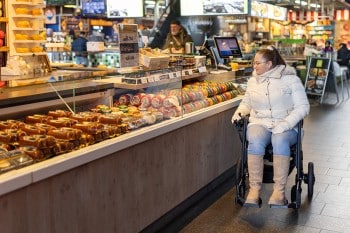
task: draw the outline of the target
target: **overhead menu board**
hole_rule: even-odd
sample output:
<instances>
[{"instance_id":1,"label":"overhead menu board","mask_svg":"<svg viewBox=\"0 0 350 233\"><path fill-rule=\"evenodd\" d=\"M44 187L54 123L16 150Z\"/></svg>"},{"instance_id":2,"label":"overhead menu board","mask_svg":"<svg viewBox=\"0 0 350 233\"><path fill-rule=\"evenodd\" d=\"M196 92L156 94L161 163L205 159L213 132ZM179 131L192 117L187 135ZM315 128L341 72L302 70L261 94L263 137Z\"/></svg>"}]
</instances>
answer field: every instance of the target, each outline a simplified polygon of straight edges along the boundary
<instances>
[{"instance_id":1,"label":"overhead menu board","mask_svg":"<svg viewBox=\"0 0 350 233\"><path fill-rule=\"evenodd\" d=\"M251 0L251 10L250 15L253 16L283 21L287 19L287 8L282 7L253 0L252 2Z\"/></svg>"},{"instance_id":2,"label":"overhead menu board","mask_svg":"<svg viewBox=\"0 0 350 233\"><path fill-rule=\"evenodd\" d=\"M196 15L200 16L205 15L233 15L248 14L248 0L234 0L236 1L228 0L181 0L180 5L180 11L182 16L191 16Z\"/></svg>"}]
</instances>

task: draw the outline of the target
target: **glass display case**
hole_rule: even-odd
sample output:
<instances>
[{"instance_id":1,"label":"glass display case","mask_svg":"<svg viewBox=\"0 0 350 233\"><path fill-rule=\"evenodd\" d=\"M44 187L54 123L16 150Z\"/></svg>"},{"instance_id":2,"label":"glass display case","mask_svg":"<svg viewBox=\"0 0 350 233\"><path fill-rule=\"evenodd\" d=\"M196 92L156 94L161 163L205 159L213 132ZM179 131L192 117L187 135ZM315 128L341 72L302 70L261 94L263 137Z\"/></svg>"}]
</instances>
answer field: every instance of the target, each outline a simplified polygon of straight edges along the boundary
<instances>
[{"instance_id":1,"label":"glass display case","mask_svg":"<svg viewBox=\"0 0 350 233\"><path fill-rule=\"evenodd\" d=\"M187 68L179 66L154 70L137 68L124 68L110 73L93 71L60 70L52 73L50 77L42 77L46 82L40 84L20 85L13 87L4 88L0 97L0 105L2 112L0 119L0 143L2 149L10 153L14 150L18 150L31 157L34 163L69 152L149 126L170 120L183 117L184 115L216 105L242 95L244 91L241 85L242 80L234 79L234 72L217 75L210 75L205 67ZM24 80L16 80L20 82Z\"/></svg>"}]
</instances>

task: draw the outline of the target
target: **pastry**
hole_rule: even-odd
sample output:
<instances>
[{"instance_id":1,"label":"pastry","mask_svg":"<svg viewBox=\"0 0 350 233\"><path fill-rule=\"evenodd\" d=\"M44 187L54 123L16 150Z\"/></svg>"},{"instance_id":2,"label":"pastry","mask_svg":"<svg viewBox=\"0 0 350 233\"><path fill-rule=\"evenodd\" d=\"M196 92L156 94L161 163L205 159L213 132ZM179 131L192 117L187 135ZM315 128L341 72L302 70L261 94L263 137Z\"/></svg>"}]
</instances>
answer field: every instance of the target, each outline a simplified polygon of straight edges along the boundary
<instances>
[{"instance_id":1,"label":"pastry","mask_svg":"<svg viewBox=\"0 0 350 233\"><path fill-rule=\"evenodd\" d=\"M40 160L44 158L45 157L43 152L35 147L33 146L21 146L23 147L18 148L26 154L28 155L35 160Z\"/></svg>"},{"instance_id":2,"label":"pastry","mask_svg":"<svg viewBox=\"0 0 350 233\"><path fill-rule=\"evenodd\" d=\"M122 123L122 120L120 115L118 114L107 114L105 115L100 115L98 119L98 123L99 122L103 124L118 124Z\"/></svg>"},{"instance_id":3,"label":"pastry","mask_svg":"<svg viewBox=\"0 0 350 233\"><path fill-rule=\"evenodd\" d=\"M51 116L56 119L60 117L69 117L74 114L71 113L71 112L63 110L57 110L53 111L50 111L46 114L50 116Z\"/></svg>"},{"instance_id":4,"label":"pastry","mask_svg":"<svg viewBox=\"0 0 350 233\"><path fill-rule=\"evenodd\" d=\"M28 135L35 135L46 134L46 130L45 129L32 125L27 124L23 125L20 129L26 133Z\"/></svg>"}]
</instances>

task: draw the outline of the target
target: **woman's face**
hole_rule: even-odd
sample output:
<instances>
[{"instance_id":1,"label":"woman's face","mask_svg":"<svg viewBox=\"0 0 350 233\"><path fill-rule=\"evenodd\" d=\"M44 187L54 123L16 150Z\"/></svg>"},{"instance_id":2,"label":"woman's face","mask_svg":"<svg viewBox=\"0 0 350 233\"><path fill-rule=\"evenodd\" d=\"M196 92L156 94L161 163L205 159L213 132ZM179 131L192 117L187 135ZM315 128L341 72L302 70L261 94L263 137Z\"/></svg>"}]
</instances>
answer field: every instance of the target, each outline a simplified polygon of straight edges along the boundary
<instances>
[{"instance_id":1,"label":"woman's face","mask_svg":"<svg viewBox=\"0 0 350 233\"><path fill-rule=\"evenodd\" d=\"M271 69L272 65L272 63L271 61L267 61L262 55L263 54L257 53L255 56L253 63L253 67L256 72L256 74L260 75L263 74Z\"/></svg>"}]
</instances>

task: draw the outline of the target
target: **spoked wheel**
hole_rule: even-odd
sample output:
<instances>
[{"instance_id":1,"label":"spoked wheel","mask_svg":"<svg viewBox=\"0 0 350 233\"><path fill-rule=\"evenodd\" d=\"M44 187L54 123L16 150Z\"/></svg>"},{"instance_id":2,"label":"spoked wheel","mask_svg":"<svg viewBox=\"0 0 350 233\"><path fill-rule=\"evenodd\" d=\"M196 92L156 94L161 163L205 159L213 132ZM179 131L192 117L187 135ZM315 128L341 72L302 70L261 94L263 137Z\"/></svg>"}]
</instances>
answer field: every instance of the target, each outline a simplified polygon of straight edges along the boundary
<instances>
[{"instance_id":1,"label":"spoked wheel","mask_svg":"<svg viewBox=\"0 0 350 233\"><path fill-rule=\"evenodd\" d=\"M308 173L307 177L308 191L308 199L311 200L313 195L314 189L315 178L314 171L314 164L311 162L309 162L308 165Z\"/></svg>"}]
</instances>

